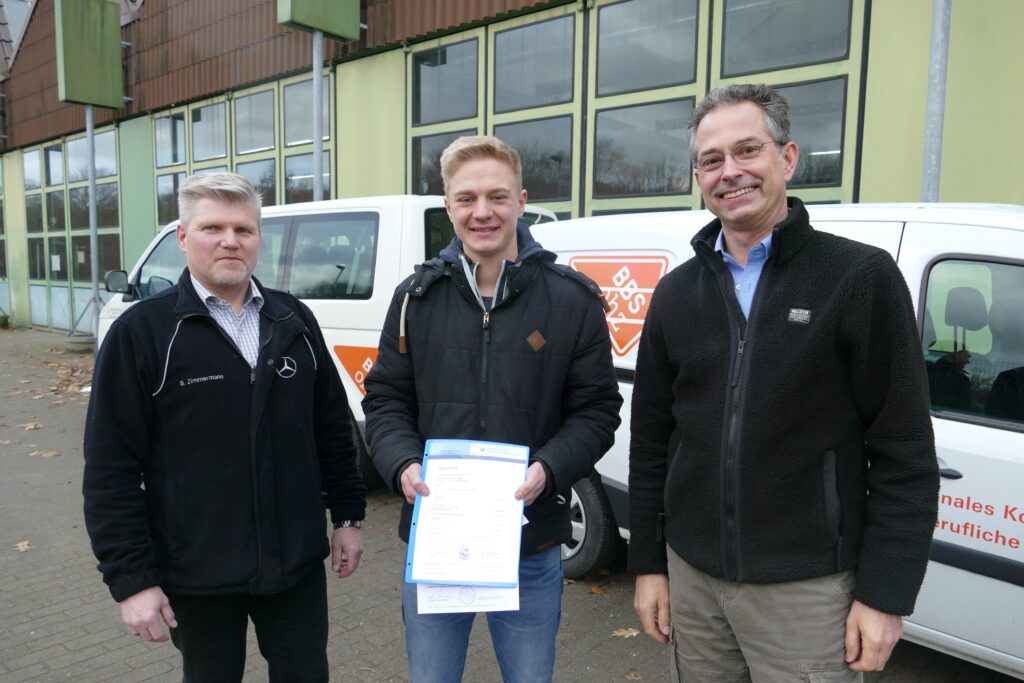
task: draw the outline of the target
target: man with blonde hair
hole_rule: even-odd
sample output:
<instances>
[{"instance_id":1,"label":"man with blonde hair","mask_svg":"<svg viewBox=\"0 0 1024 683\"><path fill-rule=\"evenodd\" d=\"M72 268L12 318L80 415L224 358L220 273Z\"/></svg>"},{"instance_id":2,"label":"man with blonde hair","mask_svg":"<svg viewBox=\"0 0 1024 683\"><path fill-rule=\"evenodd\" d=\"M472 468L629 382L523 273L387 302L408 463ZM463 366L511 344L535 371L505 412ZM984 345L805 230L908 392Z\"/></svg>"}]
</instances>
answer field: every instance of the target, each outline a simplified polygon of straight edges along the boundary
<instances>
[{"instance_id":1,"label":"man with blonde hair","mask_svg":"<svg viewBox=\"0 0 1024 683\"><path fill-rule=\"evenodd\" d=\"M571 538L569 506L571 484L587 475L612 443L621 404L599 290L584 276L554 263L555 255L542 249L525 225L516 226L527 202L518 152L493 137L471 136L455 140L441 155L446 207L457 235L438 257L423 264L397 288L382 331L378 358L367 379L363 404L372 458L386 483L405 499L398 531L408 541L412 502L431 493L421 477L424 442L433 438L471 439L521 444L531 448L526 480L514 494L526 504L519 570L519 610L488 613L488 625L505 682L540 683L552 680L562 589L560 544ZM404 583L402 607L412 682L453 683L461 680L474 613L419 614L415 584Z\"/></svg>"},{"instance_id":2,"label":"man with blonde hair","mask_svg":"<svg viewBox=\"0 0 1024 683\"><path fill-rule=\"evenodd\" d=\"M260 251L260 196L248 180L231 172L192 176L180 187L177 238L188 264L177 285L136 304L116 320L97 356L85 434L85 521L101 571L126 623L142 641L167 641L164 623L182 655L186 682L240 681L244 672L247 624L251 618L273 682L327 681L327 612L324 558L330 554L333 571L345 578L357 569L363 549L359 525L364 515L365 495L344 391L311 311L291 295L264 287L252 276ZM336 528L327 544L325 502Z\"/></svg>"}]
</instances>

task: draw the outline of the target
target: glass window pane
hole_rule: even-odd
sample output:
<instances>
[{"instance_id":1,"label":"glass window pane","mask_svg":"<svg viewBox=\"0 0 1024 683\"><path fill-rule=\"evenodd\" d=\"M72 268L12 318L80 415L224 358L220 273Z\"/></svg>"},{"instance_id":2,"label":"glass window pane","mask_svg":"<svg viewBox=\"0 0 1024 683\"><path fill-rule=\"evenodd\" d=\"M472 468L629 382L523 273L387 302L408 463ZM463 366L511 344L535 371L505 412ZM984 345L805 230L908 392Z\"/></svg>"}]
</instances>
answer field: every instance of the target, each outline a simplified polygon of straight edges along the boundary
<instances>
[{"instance_id":1,"label":"glass window pane","mask_svg":"<svg viewBox=\"0 0 1024 683\"><path fill-rule=\"evenodd\" d=\"M64 231L66 226L65 219L65 199L63 190L59 190L47 193L46 197L47 209L47 230L51 232L58 231Z\"/></svg>"},{"instance_id":2,"label":"glass window pane","mask_svg":"<svg viewBox=\"0 0 1024 683\"><path fill-rule=\"evenodd\" d=\"M96 185L97 228L119 227L117 183L108 183ZM88 196L88 186L69 189L71 230L89 229Z\"/></svg>"},{"instance_id":3,"label":"glass window pane","mask_svg":"<svg viewBox=\"0 0 1024 683\"><path fill-rule=\"evenodd\" d=\"M48 268L50 280L66 280L68 276L67 269L67 256L66 252L67 244L67 238L63 236L49 238L49 255Z\"/></svg>"},{"instance_id":4,"label":"glass window pane","mask_svg":"<svg viewBox=\"0 0 1024 683\"><path fill-rule=\"evenodd\" d=\"M932 405L934 409L994 417L1018 423L1024 422L1024 267L1013 265L950 260L938 263L930 271L925 305L926 311L922 339L928 372Z\"/></svg>"},{"instance_id":5,"label":"glass window pane","mask_svg":"<svg viewBox=\"0 0 1024 683\"><path fill-rule=\"evenodd\" d=\"M234 99L235 115L235 131L236 153L241 154L272 149L274 145L274 91L266 91Z\"/></svg>"},{"instance_id":6,"label":"glass window pane","mask_svg":"<svg viewBox=\"0 0 1024 683\"><path fill-rule=\"evenodd\" d=\"M94 140L96 164L96 177L100 178L112 176L117 174L117 167L116 140L115 132L111 130L95 136ZM83 137L67 142L68 170L68 182L74 182L88 180L88 148L87 139Z\"/></svg>"},{"instance_id":7,"label":"glass window pane","mask_svg":"<svg viewBox=\"0 0 1024 683\"><path fill-rule=\"evenodd\" d=\"M276 166L274 158L257 161L236 165L236 172L248 178L256 187L262 198L262 206L272 206L276 204Z\"/></svg>"},{"instance_id":8,"label":"glass window pane","mask_svg":"<svg viewBox=\"0 0 1024 683\"><path fill-rule=\"evenodd\" d=\"M791 136L799 145L800 157L790 187L833 185L842 184L842 139L845 104L845 80L840 78L815 83L775 88L787 100L790 108Z\"/></svg>"},{"instance_id":9,"label":"glass window pane","mask_svg":"<svg viewBox=\"0 0 1024 683\"><path fill-rule=\"evenodd\" d=\"M219 173L227 171L227 166L216 166L214 167L209 167L195 170L194 173L196 175L208 174L213 173Z\"/></svg>"},{"instance_id":10,"label":"glass window pane","mask_svg":"<svg viewBox=\"0 0 1024 683\"><path fill-rule=\"evenodd\" d=\"M4 235L5 230L4 223L4 214L3 209L4 203L2 197L2 190L0 190L0 236Z\"/></svg>"},{"instance_id":11,"label":"glass window pane","mask_svg":"<svg viewBox=\"0 0 1024 683\"><path fill-rule=\"evenodd\" d=\"M476 129L471 129L460 131L430 136L414 137L412 143L412 190L414 194L427 195L433 194L438 195L444 195L443 182L440 170L440 157L445 148L458 138L467 135L476 135Z\"/></svg>"},{"instance_id":12,"label":"glass window pane","mask_svg":"<svg viewBox=\"0 0 1024 683\"><path fill-rule=\"evenodd\" d=\"M312 102L312 79L285 86L283 90L285 126L285 145L294 145L311 143L313 139ZM330 86L329 78L324 75L322 87L322 105L321 112L323 140L329 140Z\"/></svg>"},{"instance_id":13,"label":"glass window pane","mask_svg":"<svg viewBox=\"0 0 1024 683\"><path fill-rule=\"evenodd\" d=\"M842 59L847 55L850 33L851 0L725 0L723 55L723 76L732 76Z\"/></svg>"},{"instance_id":14,"label":"glass window pane","mask_svg":"<svg viewBox=\"0 0 1024 683\"><path fill-rule=\"evenodd\" d=\"M6 241L0 238L0 279L7 278L6 253Z\"/></svg>"},{"instance_id":15,"label":"glass window pane","mask_svg":"<svg viewBox=\"0 0 1024 683\"><path fill-rule=\"evenodd\" d=\"M477 115L477 63L478 41L474 40L444 46L413 54L413 91L412 116L414 125L419 125L472 117Z\"/></svg>"},{"instance_id":16,"label":"glass window pane","mask_svg":"<svg viewBox=\"0 0 1024 683\"><path fill-rule=\"evenodd\" d=\"M295 246L288 291L299 298L312 299L367 299L372 293L379 215L374 212L353 212L296 218Z\"/></svg>"},{"instance_id":17,"label":"glass window pane","mask_svg":"<svg viewBox=\"0 0 1024 683\"><path fill-rule=\"evenodd\" d=\"M41 183L40 150L31 150L23 154L24 186L26 190L38 189Z\"/></svg>"},{"instance_id":18,"label":"glass window pane","mask_svg":"<svg viewBox=\"0 0 1024 683\"><path fill-rule=\"evenodd\" d=\"M555 19L500 32L495 37L495 111L502 112L569 101L572 100L574 40L574 17L570 15Z\"/></svg>"},{"instance_id":19,"label":"glass window pane","mask_svg":"<svg viewBox=\"0 0 1024 683\"><path fill-rule=\"evenodd\" d=\"M287 157L285 161L285 204L313 201L312 154ZM326 150L323 154L322 168L323 196L325 200L330 198L330 154Z\"/></svg>"},{"instance_id":20,"label":"glass window pane","mask_svg":"<svg viewBox=\"0 0 1024 683\"><path fill-rule=\"evenodd\" d=\"M29 279L45 280L47 270L45 252L45 243L43 238L31 238L27 240L28 248Z\"/></svg>"},{"instance_id":21,"label":"glass window pane","mask_svg":"<svg viewBox=\"0 0 1024 683\"><path fill-rule=\"evenodd\" d=\"M26 229L28 233L36 233L43 232L42 194L35 194L25 196L26 220Z\"/></svg>"},{"instance_id":22,"label":"glass window pane","mask_svg":"<svg viewBox=\"0 0 1024 683\"><path fill-rule=\"evenodd\" d=\"M140 270L138 286L141 298L146 298L166 289L177 282L186 264L186 259L185 255L178 246L175 233L172 232L164 236L151 253Z\"/></svg>"},{"instance_id":23,"label":"glass window pane","mask_svg":"<svg viewBox=\"0 0 1024 683\"><path fill-rule=\"evenodd\" d=\"M254 271L254 275L262 285L279 289L283 286L281 281L283 272L281 265L284 248L284 242L285 232L291 221L289 217L283 216L279 217L271 217L261 221L261 232L260 255Z\"/></svg>"},{"instance_id":24,"label":"glass window pane","mask_svg":"<svg viewBox=\"0 0 1024 683\"><path fill-rule=\"evenodd\" d=\"M441 250L450 243L455 235L453 225L449 216L444 208L432 208L425 211L424 219L425 231L425 245L426 249L425 258L428 260L438 256Z\"/></svg>"},{"instance_id":25,"label":"glass window pane","mask_svg":"<svg viewBox=\"0 0 1024 683\"><path fill-rule=\"evenodd\" d=\"M226 108L224 103L218 103L191 110L192 124L192 134L193 160L198 161L226 156L226 125L225 116Z\"/></svg>"},{"instance_id":26,"label":"glass window pane","mask_svg":"<svg viewBox=\"0 0 1024 683\"><path fill-rule=\"evenodd\" d=\"M45 152L46 168L46 185L52 185L63 184L63 150L60 144L46 148Z\"/></svg>"},{"instance_id":27,"label":"glass window pane","mask_svg":"<svg viewBox=\"0 0 1024 683\"><path fill-rule=\"evenodd\" d=\"M156 146L157 167L185 163L185 142L186 138L184 112L178 112L168 116L159 118L155 121L154 130Z\"/></svg>"},{"instance_id":28,"label":"glass window pane","mask_svg":"<svg viewBox=\"0 0 1024 683\"><path fill-rule=\"evenodd\" d=\"M596 138L594 153L594 197L639 196L690 192L691 172L686 127L693 109L693 101L688 99L601 111L597 113Z\"/></svg>"},{"instance_id":29,"label":"glass window pane","mask_svg":"<svg viewBox=\"0 0 1024 683\"><path fill-rule=\"evenodd\" d=\"M633 0L600 8L598 15L598 47L597 92L599 96L692 82L695 78L696 37L697 33L697 0Z\"/></svg>"},{"instance_id":30,"label":"glass window pane","mask_svg":"<svg viewBox=\"0 0 1024 683\"><path fill-rule=\"evenodd\" d=\"M91 282L91 256L89 235L72 236L72 264L73 280L81 282ZM100 279L108 270L116 270L121 268L120 246L120 238L118 234L98 234L99 267ZM184 253L178 250L181 257L182 266L178 269L179 275L184 266ZM174 237L173 233L170 237Z\"/></svg>"},{"instance_id":31,"label":"glass window pane","mask_svg":"<svg viewBox=\"0 0 1024 683\"><path fill-rule=\"evenodd\" d=\"M523 184L531 201L571 199L572 161L572 124L570 115L556 118L495 126L494 135L516 149L521 157L523 172Z\"/></svg>"},{"instance_id":32,"label":"glass window pane","mask_svg":"<svg viewBox=\"0 0 1024 683\"><path fill-rule=\"evenodd\" d=\"M164 225L178 218L177 192L180 185L186 178L185 172L158 176L156 180L157 194L158 224Z\"/></svg>"}]
</instances>

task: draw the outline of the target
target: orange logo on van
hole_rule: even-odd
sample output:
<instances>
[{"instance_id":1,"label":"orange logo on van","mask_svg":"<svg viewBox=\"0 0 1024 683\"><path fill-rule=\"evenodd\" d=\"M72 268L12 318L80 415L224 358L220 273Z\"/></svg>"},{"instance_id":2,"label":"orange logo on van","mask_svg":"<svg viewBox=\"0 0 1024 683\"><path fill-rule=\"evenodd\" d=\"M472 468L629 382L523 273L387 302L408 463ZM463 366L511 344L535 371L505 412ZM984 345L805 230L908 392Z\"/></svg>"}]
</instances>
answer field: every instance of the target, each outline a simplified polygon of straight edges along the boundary
<instances>
[{"instance_id":1,"label":"orange logo on van","mask_svg":"<svg viewBox=\"0 0 1024 683\"><path fill-rule=\"evenodd\" d=\"M378 349L370 347L342 346L335 345L334 351L339 360L361 393L365 396L366 391L364 385L365 379L377 358Z\"/></svg>"},{"instance_id":2,"label":"orange logo on van","mask_svg":"<svg viewBox=\"0 0 1024 683\"><path fill-rule=\"evenodd\" d=\"M570 258L568 263L571 267L591 278L603 291L610 307L606 317L614 353L623 357L638 345L644 321L650 304L651 296L658 281L666 274L669 264L668 258L663 256L583 256Z\"/></svg>"}]
</instances>

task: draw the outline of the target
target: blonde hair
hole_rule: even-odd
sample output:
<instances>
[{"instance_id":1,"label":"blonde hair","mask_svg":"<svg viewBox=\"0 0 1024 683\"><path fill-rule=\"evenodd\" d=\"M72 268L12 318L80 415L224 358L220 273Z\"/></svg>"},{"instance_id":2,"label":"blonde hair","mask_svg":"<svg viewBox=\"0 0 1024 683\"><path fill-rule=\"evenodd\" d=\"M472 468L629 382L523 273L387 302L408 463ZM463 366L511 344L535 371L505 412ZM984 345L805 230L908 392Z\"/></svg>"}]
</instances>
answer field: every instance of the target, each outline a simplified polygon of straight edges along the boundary
<instances>
[{"instance_id":1,"label":"blonde hair","mask_svg":"<svg viewBox=\"0 0 1024 683\"><path fill-rule=\"evenodd\" d=\"M451 176L465 163L472 160L485 159L494 159L508 164L513 171L517 185L517 190L522 190L522 166L520 156L514 148L495 137L489 136L463 136L452 142L443 152L440 159L440 165L445 194L447 194Z\"/></svg>"},{"instance_id":2,"label":"blonde hair","mask_svg":"<svg viewBox=\"0 0 1024 683\"><path fill-rule=\"evenodd\" d=\"M180 221L186 225L190 222L196 204L202 199L213 199L240 204L249 204L255 209L258 226L262 201L262 197L250 180L243 176L232 172L218 172L215 173L196 174L189 177L182 183L178 191L178 212Z\"/></svg>"}]
</instances>

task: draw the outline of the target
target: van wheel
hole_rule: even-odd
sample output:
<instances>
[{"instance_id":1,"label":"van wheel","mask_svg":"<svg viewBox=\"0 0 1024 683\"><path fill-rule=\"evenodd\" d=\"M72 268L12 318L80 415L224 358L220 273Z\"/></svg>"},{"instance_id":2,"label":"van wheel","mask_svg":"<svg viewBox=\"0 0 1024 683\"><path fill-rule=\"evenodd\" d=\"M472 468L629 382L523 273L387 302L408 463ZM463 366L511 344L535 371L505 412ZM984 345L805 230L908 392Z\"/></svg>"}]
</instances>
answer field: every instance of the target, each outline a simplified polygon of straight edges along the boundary
<instances>
[{"instance_id":1,"label":"van wheel","mask_svg":"<svg viewBox=\"0 0 1024 683\"><path fill-rule=\"evenodd\" d=\"M593 474L576 482L571 488L570 518L572 529L572 540L562 545L562 566L565 577L576 579L607 566L614 558L619 546L619 533L610 506L602 489L598 475Z\"/></svg>"}]
</instances>

